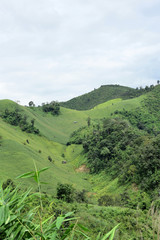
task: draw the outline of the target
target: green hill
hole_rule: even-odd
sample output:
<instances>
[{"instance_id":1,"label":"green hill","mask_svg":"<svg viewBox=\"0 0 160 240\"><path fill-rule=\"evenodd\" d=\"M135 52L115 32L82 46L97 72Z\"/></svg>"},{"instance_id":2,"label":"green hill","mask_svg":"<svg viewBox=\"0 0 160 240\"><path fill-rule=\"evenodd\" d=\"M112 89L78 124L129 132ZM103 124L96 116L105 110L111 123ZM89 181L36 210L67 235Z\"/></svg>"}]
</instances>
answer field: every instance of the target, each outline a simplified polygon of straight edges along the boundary
<instances>
[{"instance_id":1,"label":"green hill","mask_svg":"<svg viewBox=\"0 0 160 240\"><path fill-rule=\"evenodd\" d=\"M52 187L54 192L58 181L72 183L74 182L76 188L91 188L90 184L85 180L83 179L85 174L77 174L74 169L79 167L85 160L84 156L82 153L82 146L78 145L68 146L63 145L69 141L71 135L74 131L87 125L87 120L89 116L91 119L91 123L95 123L102 118L110 118L112 113L118 109L121 110L125 107L126 109L130 110L140 106L144 96L141 97L127 100L117 99L106 102L97 106L93 109L86 111L80 111L68 109L61 107L61 114L58 116L54 116L49 113L44 113L40 107L25 107L9 100L0 100L0 114L5 111L5 109L13 110L18 109L22 115L27 115L28 121L35 118L35 125L40 131L40 136L21 131L20 127L11 125L5 122L0 117L0 134L1 138L0 155L1 169L0 167L1 180L6 180L8 176L13 179L18 175L34 169L33 159L35 161L39 168L50 166L48 174L44 176L44 181L51 183L45 186L46 191L51 191ZM65 159L62 157L63 153L68 164L64 165L61 162ZM49 163L48 156L52 158L54 163ZM29 145L27 142L28 139Z\"/></svg>"},{"instance_id":2,"label":"green hill","mask_svg":"<svg viewBox=\"0 0 160 240\"><path fill-rule=\"evenodd\" d=\"M138 91L135 89L123 86L117 85L102 85L101 87L83 95L76 97L70 100L65 102L61 102L60 105L67 108L79 110L86 110L91 109L95 106L110 100L119 98L124 99L128 99L141 95L141 91Z\"/></svg>"},{"instance_id":3,"label":"green hill","mask_svg":"<svg viewBox=\"0 0 160 240\"><path fill-rule=\"evenodd\" d=\"M151 239L152 233L151 218L149 223L146 224L145 218L148 219L148 211L151 204L151 200L156 200L159 205L157 198L159 182L159 135L160 127L159 123L160 113L160 86L156 86L149 92L138 97L132 98L134 94L128 94L128 87L121 96L117 94L115 99L104 100L99 104L95 102L95 106L90 109L80 111L61 107L59 116L54 116L50 113L44 113L41 107L25 107L9 100L0 100L0 116L4 113L7 108L10 111L17 111L24 116L25 114L28 122L35 121L35 127L39 129L40 134L29 133L22 131L20 127L11 125L6 122L0 117L0 181L2 182L10 178L16 183L20 182L24 188L31 186L37 191L37 187L32 179L27 179L15 180L17 176L29 171L34 171L34 162L38 169L49 167L47 171L43 173L41 181L49 183L42 186L42 192L50 193L51 198L45 207L46 214L48 218L48 207L56 195L57 183L66 183L70 184L78 191L87 190L87 202L81 205L76 202L69 205L57 200L54 208L55 214L59 211L74 211L86 226L90 228L94 236L93 239L97 236L99 231L106 232L105 224L111 228L119 222L121 222L119 239L135 239L140 236L146 239ZM102 218L106 221L102 225ZM88 119L90 119L90 127L88 124ZM96 206L96 204L104 206L105 207ZM76 141L79 137L81 141ZM102 86L101 90L106 87ZM116 89L116 85L112 88ZM76 144L78 142L83 144Z\"/></svg>"},{"instance_id":4,"label":"green hill","mask_svg":"<svg viewBox=\"0 0 160 240\"><path fill-rule=\"evenodd\" d=\"M143 131L153 130L151 133L156 133L160 129L159 124L159 92L160 86L156 86L153 90L146 94L136 98L123 100L122 98L114 99L100 104L89 110L81 111L69 109L61 107L61 112L59 116L54 116L49 113L44 113L41 107L27 107L21 106L16 103L9 100L0 100L0 114L5 111L6 108L10 110L20 109L19 110L23 115L27 115L29 121L35 118L35 125L40 131L40 136L24 132L18 127L9 125L0 118L0 134L1 138L0 155L1 167L0 171L1 177L4 181L8 175L13 178L22 173L33 169L33 160L37 162L39 169L48 166L52 167L48 171L48 177L46 179L54 186L53 189L55 189L59 179L63 182L74 182L76 187L77 186L82 189L85 186L91 187L88 182L84 181L83 176L77 177L77 174L74 169L85 163L85 156L82 151L83 150L81 145L72 145L68 147L65 145L69 140L72 133L80 128L87 126L87 119L90 118L93 125L98 123L100 119L107 118L121 117L129 120L134 127L141 127L142 125L137 125L139 122L146 126ZM48 159L49 155L52 158L54 163L50 163ZM66 165L61 165L65 155ZM137 117L140 112L141 118ZM51 186L45 187L51 189ZM131 113L128 115L124 115L127 113ZM29 145L27 142L28 139Z\"/></svg>"},{"instance_id":5,"label":"green hill","mask_svg":"<svg viewBox=\"0 0 160 240\"><path fill-rule=\"evenodd\" d=\"M82 147L80 146L73 146L67 149L66 146L52 141L47 140L47 138L41 136L37 136L33 134L29 134L21 131L18 127L14 127L4 122L0 118L0 137L1 135L0 144L0 161L1 169L0 167L1 182L8 178L15 179L19 175L26 172L34 170L34 161L36 164L39 170L45 167L49 167L49 170L43 176L43 181L48 182L43 189L47 192L54 193L58 182L67 183L73 183L74 187L78 189L87 188L89 189L89 183L85 181L81 175L76 173L74 169L78 166L76 162L81 160L80 154ZM28 181L23 181L23 183L26 187L28 185ZM67 161L67 164L62 164L63 160ZM52 160L51 163L48 159L49 155ZM31 179L30 182L34 183Z\"/></svg>"},{"instance_id":6,"label":"green hill","mask_svg":"<svg viewBox=\"0 0 160 240\"><path fill-rule=\"evenodd\" d=\"M61 112L59 116L54 116L49 113L44 113L41 108L33 107L25 107L21 106L16 103L9 100L0 100L0 113L4 112L5 108L12 110L18 108L23 115L26 114L28 118L28 121L35 118L35 125L40 131L41 135L45 136L47 139L64 144L68 141L70 136L72 132L82 127L87 125L87 120L89 116L94 123L98 119L106 117L111 117L111 113L112 113L118 109L121 110L124 108L128 110L132 110L140 106L141 102L145 97L141 96L133 99L124 100L120 99L115 99L104 103L99 105L92 109L87 111L79 111L65 108L61 107Z\"/></svg>"}]
</instances>

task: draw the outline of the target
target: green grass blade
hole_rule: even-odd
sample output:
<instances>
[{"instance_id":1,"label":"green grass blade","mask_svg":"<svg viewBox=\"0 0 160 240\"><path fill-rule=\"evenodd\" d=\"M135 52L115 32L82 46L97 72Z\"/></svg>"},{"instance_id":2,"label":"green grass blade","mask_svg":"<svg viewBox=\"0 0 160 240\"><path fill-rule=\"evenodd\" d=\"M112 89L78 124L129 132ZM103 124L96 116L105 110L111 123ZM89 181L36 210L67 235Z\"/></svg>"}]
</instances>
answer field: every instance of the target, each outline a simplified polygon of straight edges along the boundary
<instances>
[{"instance_id":1,"label":"green grass blade","mask_svg":"<svg viewBox=\"0 0 160 240\"><path fill-rule=\"evenodd\" d=\"M20 206L25 200L31 191L31 189L27 190L24 194L22 198L18 203L17 206Z\"/></svg>"},{"instance_id":2,"label":"green grass blade","mask_svg":"<svg viewBox=\"0 0 160 240\"><path fill-rule=\"evenodd\" d=\"M57 233L55 230L52 235L50 240L56 240L57 238L56 239Z\"/></svg>"},{"instance_id":3,"label":"green grass blade","mask_svg":"<svg viewBox=\"0 0 160 240\"><path fill-rule=\"evenodd\" d=\"M23 178L30 178L34 176L31 174L36 173L34 171L30 171L30 172L25 173L17 177L16 178L16 179Z\"/></svg>"},{"instance_id":4,"label":"green grass blade","mask_svg":"<svg viewBox=\"0 0 160 240\"><path fill-rule=\"evenodd\" d=\"M100 240L101 232L99 232L99 234L97 236L96 240Z\"/></svg>"},{"instance_id":5,"label":"green grass blade","mask_svg":"<svg viewBox=\"0 0 160 240\"><path fill-rule=\"evenodd\" d=\"M109 232L100 240L105 240L110 236L109 240L113 240L115 232L115 231L118 227L120 224L117 225Z\"/></svg>"},{"instance_id":6,"label":"green grass blade","mask_svg":"<svg viewBox=\"0 0 160 240\"><path fill-rule=\"evenodd\" d=\"M77 226L81 228L83 230L89 232L90 230L82 225L81 224L77 224Z\"/></svg>"},{"instance_id":7,"label":"green grass blade","mask_svg":"<svg viewBox=\"0 0 160 240\"><path fill-rule=\"evenodd\" d=\"M40 174L40 173L45 171L49 169L51 167L46 167L38 171L38 174Z\"/></svg>"}]
</instances>

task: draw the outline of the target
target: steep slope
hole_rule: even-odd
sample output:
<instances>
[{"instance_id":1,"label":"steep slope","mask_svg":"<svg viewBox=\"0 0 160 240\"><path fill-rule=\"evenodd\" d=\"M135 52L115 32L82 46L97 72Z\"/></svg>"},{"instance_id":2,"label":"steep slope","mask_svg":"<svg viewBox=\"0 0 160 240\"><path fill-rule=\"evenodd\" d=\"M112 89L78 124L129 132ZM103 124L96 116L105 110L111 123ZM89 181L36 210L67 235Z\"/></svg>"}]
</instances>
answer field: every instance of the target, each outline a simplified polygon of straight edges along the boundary
<instances>
[{"instance_id":1,"label":"steep slope","mask_svg":"<svg viewBox=\"0 0 160 240\"><path fill-rule=\"evenodd\" d=\"M73 145L68 147L64 145L69 139L72 132L80 127L87 126L87 118L90 117L92 123L96 122L99 119L106 117L112 117L111 115L115 110L120 109L122 110L124 106L129 110L134 109L142 104L143 96L135 99L125 100L118 99L109 101L98 106L93 109L86 111L79 111L61 108L61 114L57 117L42 112L41 108L30 108L21 106L9 100L4 100L0 101L0 113L4 112L6 108L11 110L18 109L22 114L26 114L29 121L34 118L36 127L40 128L40 136L24 132L18 127L13 126L5 122L0 117L0 162L1 166L0 170L1 180L5 180L9 177L13 179L17 176L28 171L34 170L34 166L33 161L35 161L39 169L50 166L49 170L44 175L43 180L51 184L45 186L45 191L55 191L58 181L70 183L74 183L75 187L80 189L84 188L89 189L90 185L84 178L85 173L76 173L75 170L79 165L85 161L85 157L82 153L82 145ZM49 155L53 161L52 163L48 159ZM67 161L67 164L62 164L63 160ZM25 181L22 182L25 186Z\"/></svg>"},{"instance_id":2,"label":"steep slope","mask_svg":"<svg viewBox=\"0 0 160 240\"><path fill-rule=\"evenodd\" d=\"M87 110L92 108L99 104L103 103L112 99L120 98L125 99L129 99L140 95L140 92L132 88L127 87L123 86L115 85L102 85L101 87L83 95L74 98L66 102L61 102L60 105L67 108L79 110Z\"/></svg>"},{"instance_id":3,"label":"steep slope","mask_svg":"<svg viewBox=\"0 0 160 240\"><path fill-rule=\"evenodd\" d=\"M58 116L53 116L50 114L44 113L41 108L24 107L17 104L9 100L0 100L0 113L4 112L6 108L13 110L17 108L20 110L23 115L27 115L29 122L31 119L35 119L35 125L40 131L41 135L46 137L47 139L64 144L68 141L70 136L72 132L82 127L87 125L87 120L89 116L93 123L96 119L100 119L106 117L111 117L111 114L118 109L121 110L124 108L128 110L132 110L140 106L142 101L144 97L140 95L140 97L132 99L127 100L117 99L112 100L99 105L92 109L87 111L79 111L65 108L61 107L61 114Z\"/></svg>"},{"instance_id":4,"label":"steep slope","mask_svg":"<svg viewBox=\"0 0 160 240\"><path fill-rule=\"evenodd\" d=\"M79 111L61 108L61 114L58 116L54 116L44 113L41 108L33 108L21 106L9 100L4 100L0 101L0 113L4 112L6 108L11 110L18 109L22 114L26 114L29 121L34 118L36 127L40 130L40 136L24 132L18 127L13 126L5 122L0 117L0 135L1 139L0 154L0 162L1 166L0 170L1 180L5 180L9 177L14 179L16 176L28 171L32 171L34 167L33 160L35 161L39 169L49 166L50 168L46 173L43 180L51 183L45 186L46 191L55 191L58 181L65 182L74 183L77 188L89 188L89 183L83 179L83 173L78 176L74 169L84 162L84 155L82 154L82 146L78 145L66 147L64 144L69 140L71 133L80 127L87 126L87 118L90 117L92 123L96 122L99 119L106 117L111 117L111 113L118 109L122 110L124 106L129 110L134 109L142 104L143 96L135 99L125 100L120 99L112 100L95 107L96 108L86 111ZM62 164L63 159L67 161L67 164ZM53 162L49 162L48 157L52 158Z\"/></svg>"},{"instance_id":5,"label":"steep slope","mask_svg":"<svg viewBox=\"0 0 160 240\"><path fill-rule=\"evenodd\" d=\"M102 207L96 205L73 203L73 206L66 203L58 203L59 207L56 206L58 202L54 202L55 214L57 209L60 210L66 206L66 211L75 211L81 219L79 223L83 224L96 233L106 230L106 226L110 226L108 230L118 223L121 222L118 238L121 239L137 238L152 239L152 225L151 218L147 211L150 207L151 201L151 197L156 197L159 190L156 184L156 195L153 191L153 183L150 194L143 192L144 188L140 189L139 181L135 182L134 176L137 170L144 169L143 174L140 174L140 181L146 176L152 180L151 184L156 180L159 184L159 142L160 137L156 136L156 142L153 134L158 135L157 130L151 135L145 128L137 130L137 124L140 115L144 125L148 125L148 120L155 127L159 125L160 110L160 86L156 86L154 90L146 95L131 99L125 100L121 98L108 101L96 106L92 109L84 111L79 111L67 109L61 107L61 114L55 117L50 114L43 113L41 108L32 108L20 106L13 102L8 100L0 101L0 113L7 109L14 109L18 108L22 113L27 115L29 121L34 118L36 127L40 129L41 136L24 132L19 128L9 125L0 118L0 182L9 178L15 181L15 177L25 172L34 170L34 161L39 169L50 167L45 173L42 173L42 180L49 184L42 186L42 191L55 196L56 188L58 182L71 184L78 190L86 189L88 192L86 197L94 203L106 206ZM101 151L101 159L107 159L109 152L109 145L113 155L107 172L104 164L102 171L95 174L90 174L86 172L88 166L92 172L91 166L87 165L87 155L80 144L64 145L68 140L71 133L82 126L82 133L83 137L88 137L87 149L90 149L90 160L94 160L97 165L99 150ZM31 179L21 181L24 187L33 186L35 190L37 187ZM129 131L123 128L124 124L120 125L121 129L117 128L118 117L127 119L131 122L124 120L125 125ZM154 175L150 168L154 155L156 155L156 165L152 170L156 170ZM87 126L87 118L91 117L91 126L86 128L86 135L83 131L83 126ZM102 131L102 123L98 120L104 118L106 123L106 130ZM115 122L114 129L107 127L108 122ZM46 207L47 218L48 216L48 206L53 200L52 196ZM121 174L123 178L123 185L120 185L119 178ZM141 135L135 140L136 131ZM134 126L133 131L130 129L130 125ZM134 149L135 141L137 145ZM66 160L66 164L61 163ZM80 169L85 170L80 173ZM129 181L132 177L134 181ZM125 116L123 113L130 114ZM149 116L153 116L152 120ZM138 159L138 166L136 169Z\"/></svg>"},{"instance_id":6,"label":"steep slope","mask_svg":"<svg viewBox=\"0 0 160 240\"><path fill-rule=\"evenodd\" d=\"M15 181L15 179L17 176L29 171L34 171L34 161L39 169L46 167L50 167L42 176L42 181L49 183L41 189L54 195L56 188L58 182L64 183L68 183L72 184L77 189L90 188L89 183L83 179L83 174L79 174L75 172L76 165L73 160L80 161L81 146L71 146L69 152L64 145L48 140L44 137L26 133L21 131L18 127L14 127L6 123L0 119L0 177L1 175L0 182L10 178ZM31 179L26 181L22 180L23 185L27 187L29 183L36 187ZM62 164L63 160L67 161L67 164ZM53 160L50 162L48 158L49 157ZM75 154L70 154L73 150Z\"/></svg>"}]
</instances>

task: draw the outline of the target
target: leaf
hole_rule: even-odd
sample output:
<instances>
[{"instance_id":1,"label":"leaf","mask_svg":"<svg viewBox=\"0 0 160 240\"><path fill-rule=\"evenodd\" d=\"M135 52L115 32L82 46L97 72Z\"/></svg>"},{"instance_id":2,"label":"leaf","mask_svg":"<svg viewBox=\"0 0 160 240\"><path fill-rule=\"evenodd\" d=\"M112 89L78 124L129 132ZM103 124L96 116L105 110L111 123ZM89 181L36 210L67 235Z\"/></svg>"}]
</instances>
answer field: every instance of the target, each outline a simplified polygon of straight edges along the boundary
<instances>
[{"instance_id":1,"label":"leaf","mask_svg":"<svg viewBox=\"0 0 160 240\"><path fill-rule=\"evenodd\" d=\"M56 221L56 225L57 229L61 229L60 228L64 220L64 217L58 217Z\"/></svg>"},{"instance_id":2,"label":"leaf","mask_svg":"<svg viewBox=\"0 0 160 240\"><path fill-rule=\"evenodd\" d=\"M4 206L2 206L4 205L0 206L0 227L4 222Z\"/></svg>"},{"instance_id":3,"label":"leaf","mask_svg":"<svg viewBox=\"0 0 160 240\"><path fill-rule=\"evenodd\" d=\"M38 174L40 174L40 173L45 171L49 169L51 167L46 167L38 171Z\"/></svg>"},{"instance_id":4,"label":"leaf","mask_svg":"<svg viewBox=\"0 0 160 240\"><path fill-rule=\"evenodd\" d=\"M75 231L75 232L80 233L82 233L80 234L86 237L86 240L90 239L90 237L89 237L84 233L80 231L76 230Z\"/></svg>"},{"instance_id":5,"label":"leaf","mask_svg":"<svg viewBox=\"0 0 160 240\"><path fill-rule=\"evenodd\" d=\"M19 223L17 221L13 226L9 228L7 232L7 236L9 237L12 232L13 234L14 229L17 229ZM13 239L12 237L11 239Z\"/></svg>"},{"instance_id":6,"label":"leaf","mask_svg":"<svg viewBox=\"0 0 160 240\"><path fill-rule=\"evenodd\" d=\"M66 230L61 238L63 239L61 240L65 240L69 239L69 240L73 239L74 235L74 233L75 233L73 229L74 229L75 225L76 224L70 224L70 225ZM69 233L73 232L72 233L72 234ZM69 237L71 238L68 238Z\"/></svg>"},{"instance_id":7,"label":"leaf","mask_svg":"<svg viewBox=\"0 0 160 240\"><path fill-rule=\"evenodd\" d=\"M53 218L53 215L43 221L42 224L43 225L44 224L52 218ZM35 229L36 230L42 226L40 225L39 223Z\"/></svg>"},{"instance_id":8,"label":"leaf","mask_svg":"<svg viewBox=\"0 0 160 240\"><path fill-rule=\"evenodd\" d=\"M33 171L30 172L28 172L21 175L17 177L16 178L16 179L23 178L30 178L34 176L30 174L36 173Z\"/></svg>"},{"instance_id":9,"label":"leaf","mask_svg":"<svg viewBox=\"0 0 160 240\"><path fill-rule=\"evenodd\" d=\"M10 219L10 215L9 215L5 222L5 224L8 224L11 218Z\"/></svg>"},{"instance_id":10,"label":"leaf","mask_svg":"<svg viewBox=\"0 0 160 240\"><path fill-rule=\"evenodd\" d=\"M97 236L96 240L99 240L101 235L101 232L99 232L99 234Z\"/></svg>"},{"instance_id":11,"label":"leaf","mask_svg":"<svg viewBox=\"0 0 160 240\"><path fill-rule=\"evenodd\" d=\"M34 179L38 184L39 180L39 176L36 172L34 176L33 177Z\"/></svg>"},{"instance_id":12,"label":"leaf","mask_svg":"<svg viewBox=\"0 0 160 240\"><path fill-rule=\"evenodd\" d=\"M18 202L17 206L21 205L27 197L31 191L31 189L29 189L29 190L25 192L23 198L19 201L21 202Z\"/></svg>"},{"instance_id":13,"label":"leaf","mask_svg":"<svg viewBox=\"0 0 160 240\"><path fill-rule=\"evenodd\" d=\"M26 231L27 233L28 231L24 226L20 233L17 240L19 240L24 239L22 238Z\"/></svg>"},{"instance_id":14,"label":"leaf","mask_svg":"<svg viewBox=\"0 0 160 240\"><path fill-rule=\"evenodd\" d=\"M50 183L44 182L40 182L40 184L48 184Z\"/></svg>"},{"instance_id":15,"label":"leaf","mask_svg":"<svg viewBox=\"0 0 160 240\"><path fill-rule=\"evenodd\" d=\"M115 232L115 231L118 227L120 224L117 225L109 232L100 240L105 240L110 236L109 240L113 240Z\"/></svg>"},{"instance_id":16,"label":"leaf","mask_svg":"<svg viewBox=\"0 0 160 240\"><path fill-rule=\"evenodd\" d=\"M74 213L73 212L69 212L65 214L65 218L70 216Z\"/></svg>"},{"instance_id":17,"label":"leaf","mask_svg":"<svg viewBox=\"0 0 160 240\"><path fill-rule=\"evenodd\" d=\"M56 240L57 232L56 231L54 232L53 233L50 240Z\"/></svg>"},{"instance_id":18,"label":"leaf","mask_svg":"<svg viewBox=\"0 0 160 240\"><path fill-rule=\"evenodd\" d=\"M10 219L10 217L9 209L8 205L5 205L4 208L4 221L6 225L9 221Z\"/></svg>"},{"instance_id":19,"label":"leaf","mask_svg":"<svg viewBox=\"0 0 160 240\"><path fill-rule=\"evenodd\" d=\"M20 234L23 227L20 225L19 225L13 233L12 231L13 236L12 234L12 239L15 239L19 240L21 239L17 238L17 234L18 236L19 232Z\"/></svg>"},{"instance_id":20,"label":"leaf","mask_svg":"<svg viewBox=\"0 0 160 240\"><path fill-rule=\"evenodd\" d=\"M80 224L77 224L81 229L88 232L89 231L91 231L89 229Z\"/></svg>"},{"instance_id":21,"label":"leaf","mask_svg":"<svg viewBox=\"0 0 160 240\"><path fill-rule=\"evenodd\" d=\"M75 220L79 219L78 218L78 217L72 217L74 218L70 218L64 219L64 222ZM80 218L81 217L79 217L79 218Z\"/></svg>"}]
</instances>

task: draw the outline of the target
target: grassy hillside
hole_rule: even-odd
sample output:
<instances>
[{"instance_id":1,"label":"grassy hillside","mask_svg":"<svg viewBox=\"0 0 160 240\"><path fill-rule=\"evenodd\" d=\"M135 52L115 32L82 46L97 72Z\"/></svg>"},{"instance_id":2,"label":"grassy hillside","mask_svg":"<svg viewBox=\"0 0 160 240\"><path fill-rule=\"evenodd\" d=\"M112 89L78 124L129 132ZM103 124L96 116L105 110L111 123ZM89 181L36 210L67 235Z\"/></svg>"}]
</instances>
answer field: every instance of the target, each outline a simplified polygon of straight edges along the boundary
<instances>
[{"instance_id":1,"label":"grassy hillside","mask_svg":"<svg viewBox=\"0 0 160 240\"><path fill-rule=\"evenodd\" d=\"M115 85L103 85L101 87L83 95L74 98L66 102L61 102L60 105L67 108L79 110L86 110L91 109L97 105L113 99L121 98L124 99L129 99L140 95L140 92L139 92L135 89L123 86Z\"/></svg>"},{"instance_id":2,"label":"grassy hillside","mask_svg":"<svg viewBox=\"0 0 160 240\"><path fill-rule=\"evenodd\" d=\"M102 103L89 110L81 111L69 109L62 107L60 116L54 116L49 113L44 113L40 107L23 107L9 100L0 101L0 115L7 108L11 110L19 109L20 113L28 117L27 121L35 120L35 125L40 131L40 135L28 133L21 131L20 127L13 126L5 122L0 117L0 181L2 182L9 178L16 182L21 182L23 187L33 186L34 190L37 190L37 186L32 179L27 179L15 180L16 177L26 172L34 170L34 161L38 169L49 167L49 169L41 175L41 181L47 182L47 185L42 185L42 191L49 193L50 199L46 197L45 212L48 218L48 210L55 213L60 212L74 211L77 217L80 217L79 222L91 229L91 236L95 239L99 232L105 233L118 223L121 223L116 236L119 239L152 239L152 220L157 221L155 217L152 218L147 211L150 207L152 199L156 198L158 190L159 172L159 141L160 137L158 137L160 110L159 112L160 98L160 86L156 86L151 92L136 98L128 99L117 98ZM70 204L59 201L53 198L56 194L56 190L58 182L71 184L77 190L81 190L85 189L87 192L87 201L81 205L77 202ZM85 153L82 144L73 144L66 146L71 134L80 128L83 129L77 133L88 141L83 145L88 149ZM149 193L144 192L144 188L140 188L145 177L151 180L151 189ZM99 120L105 118L105 129L102 129L102 122ZM87 122L88 116L91 120L91 126L87 127ZM89 165L88 158L91 164L94 159L96 166ZM101 160L104 160L109 163L103 165ZM154 182L157 182L154 187L155 191L152 191ZM158 236L156 227L153 232ZM52 208L50 203L54 200L55 201ZM90 174L88 171L93 172L98 174ZM66 165L61 162L66 160ZM116 117L116 120L108 120ZM119 118L125 118L124 122ZM151 159L155 161L151 165ZM100 171L96 171L100 165ZM136 176L140 176L137 180Z\"/></svg>"},{"instance_id":3,"label":"grassy hillside","mask_svg":"<svg viewBox=\"0 0 160 240\"><path fill-rule=\"evenodd\" d=\"M48 140L44 137L37 136L32 134L28 134L23 132L16 127L11 126L0 119L0 134L1 138L0 155L0 163L1 167L0 169L1 181L5 180L8 178L14 179L14 178L23 173L34 170L34 160L39 170L40 169L45 167L49 167L49 170L47 170L46 174L42 174L42 180L50 184L45 185L44 190L51 193L55 193L55 190L58 182L67 183L73 183L74 187L79 189L86 188L90 188L88 181L83 180L83 176L75 172L76 165L75 165L73 160L80 159L81 146L73 146L68 151L65 146L61 144ZM27 182L23 180L23 184L28 187L28 180ZM52 162L48 161L48 156L52 157ZM67 164L61 164L64 159L67 161ZM70 153L74 150L74 154ZM32 179L29 181L33 183ZM64 157L61 155L64 154Z\"/></svg>"},{"instance_id":4,"label":"grassy hillside","mask_svg":"<svg viewBox=\"0 0 160 240\"><path fill-rule=\"evenodd\" d=\"M95 119L100 119L106 117L111 117L111 113L112 113L118 109L121 110L125 107L125 109L130 110L134 109L137 107L139 107L144 97L143 96L136 98L127 100L117 99L112 100L99 105L90 110L86 111L79 111L65 108L61 107L61 114L58 116L54 116L49 113L44 113L41 108L24 107L17 104L9 100L0 100L0 113L4 111L7 108L13 110L17 108L20 109L21 113L28 115L28 121L35 118L35 126L40 129L40 133L48 139L57 142L64 144L68 141L70 136L72 132L83 126L86 126L88 117L90 117L94 123Z\"/></svg>"},{"instance_id":5,"label":"grassy hillside","mask_svg":"<svg viewBox=\"0 0 160 240\"><path fill-rule=\"evenodd\" d=\"M33 169L33 160L35 160L39 168L50 166L50 170L48 170L48 177L44 176L48 179L52 179L51 182L54 182L54 189L60 178L62 182L73 182L81 187L87 184L82 178L81 180L77 179L77 175L73 169L77 167L84 162L84 157L81 153L82 147L78 145L66 147L64 144L69 140L71 133L83 126L87 126L87 118L90 117L93 124L100 119L116 117L115 111L124 111L137 112L137 109L142 109L149 114L149 112L153 111L154 115L159 114L158 105L159 90L160 86L157 86L152 92L133 99L123 100L120 98L111 100L96 106L93 109L85 111L80 111L68 109L61 107L61 114L58 116L53 116L50 114L44 113L41 108L31 107L23 107L9 100L0 100L0 114L7 108L12 110L18 108L22 114L26 114L28 117L28 121L34 118L36 127L40 129L41 136L37 136L33 134L28 134L21 131L19 127L14 127L6 123L0 118L0 136L2 137L0 149L1 173L2 179L6 179L9 174L13 178L22 173ZM67 161L67 165L62 165L63 158L62 155L64 155ZM54 163L50 163L48 159L48 155L53 159ZM152 102L153 108L150 109L149 102ZM82 180L82 185L78 183ZM158 116L154 118L159 119L159 115ZM158 124L158 120L154 123ZM29 144L26 142L28 138ZM47 188L51 188L48 185Z\"/></svg>"},{"instance_id":6,"label":"grassy hillside","mask_svg":"<svg viewBox=\"0 0 160 240\"><path fill-rule=\"evenodd\" d=\"M140 105L143 98L141 95L141 97L127 100L117 99L106 102L97 106L93 109L86 111L80 111L68 109L61 107L61 114L58 116L53 116L50 114L44 113L41 108L23 107L9 100L0 100L0 113L4 112L7 107L10 110L19 109L22 114L26 114L28 117L28 121L34 118L36 127L40 129L41 136L22 132L19 127L15 127L6 123L0 118L0 134L2 142L0 148L0 155L1 169L0 167L1 180L5 180L9 177L14 179L16 176L28 171L32 171L34 167L33 160L35 161L39 169L45 167L49 166L50 168L44 176L43 180L51 183L45 186L46 191L55 191L58 182L74 183L75 187L91 189L91 185L87 181L83 179L86 173L76 173L74 168L78 168L85 160L83 155L81 154L82 150L82 146L78 145L66 147L64 144L68 141L72 132L84 126L87 126L87 118L90 117L93 124L98 119L110 117L113 112L118 109L123 109L124 107L129 110L134 109ZM53 159L53 163L49 163L48 156L49 156ZM63 159L67 160L67 165L62 164ZM27 142L28 139L29 145Z\"/></svg>"}]
</instances>

